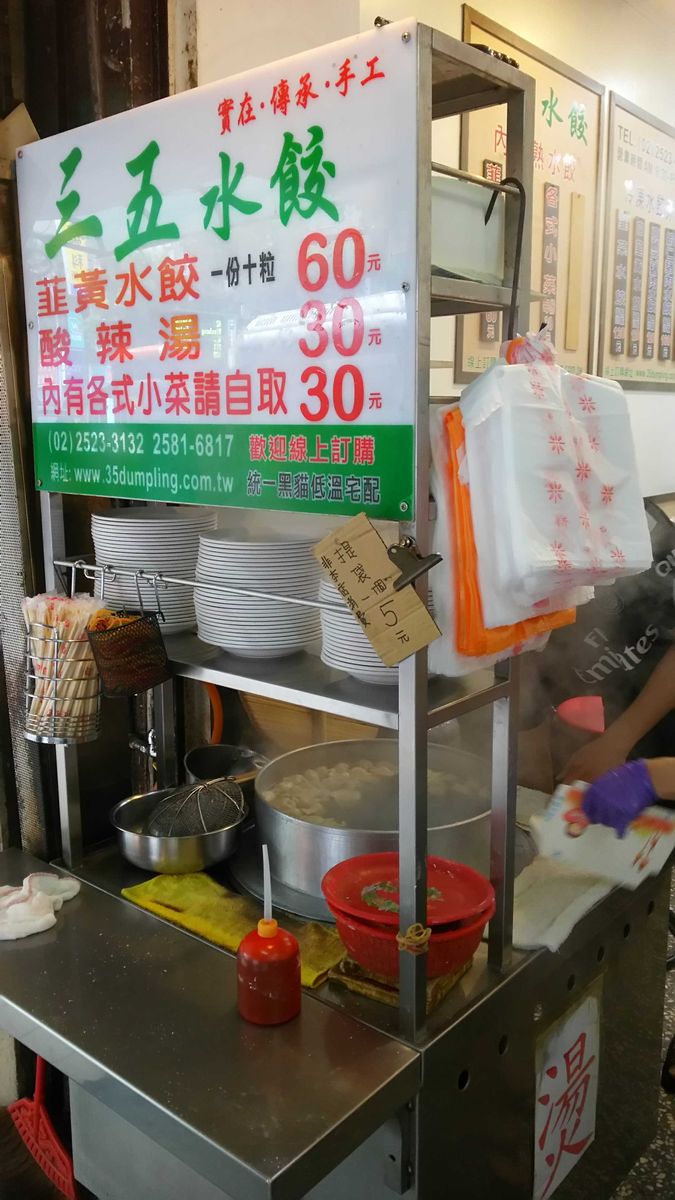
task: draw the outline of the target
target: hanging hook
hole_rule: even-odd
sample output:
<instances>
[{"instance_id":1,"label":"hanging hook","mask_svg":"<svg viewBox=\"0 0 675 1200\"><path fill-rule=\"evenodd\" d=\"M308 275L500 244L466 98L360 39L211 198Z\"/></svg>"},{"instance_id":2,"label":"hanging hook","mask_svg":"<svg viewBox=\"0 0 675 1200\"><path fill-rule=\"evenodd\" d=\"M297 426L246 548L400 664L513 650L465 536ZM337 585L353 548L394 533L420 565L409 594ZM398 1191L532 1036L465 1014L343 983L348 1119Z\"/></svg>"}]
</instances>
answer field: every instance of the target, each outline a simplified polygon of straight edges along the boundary
<instances>
[{"instance_id":1,"label":"hanging hook","mask_svg":"<svg viewBox=\"0 0 675 1200\"><path fill-rule=\"evenodd\" d=\"M140 569L135 574L136 587L138 596L141 616L145 615L144 612L144 607L140 588L141 578L144 578L144 573L142 569Z\"/></svg>"},{"instance_id":2,"label":"hanging hook","mask_svg":"<svg viewBox=\"0 0 675 1200\"><path fill-rule=\"evenodd\" d=\"M158 584L161 579L161 574L154 574L152 578L152 582L154 586L154 590L157 608L157 614L158 618L163 623L167 620L161 606L161 602L159 598Z\"/></svg>"},{"instance_id":3,"label":"hanging hook","mask_svg":"<svg viewBox=\"0 0 675 1200\"><path fill-rule=\"evenodd\" d=\"M77 558L70 564L71 580L71 599L74 594L74 589L76 589L77 572L82 570L85 580L89 580L90 584L97 576L89 574L88 565L84 562L84 558Z\"/></svg>"}]
</instances>

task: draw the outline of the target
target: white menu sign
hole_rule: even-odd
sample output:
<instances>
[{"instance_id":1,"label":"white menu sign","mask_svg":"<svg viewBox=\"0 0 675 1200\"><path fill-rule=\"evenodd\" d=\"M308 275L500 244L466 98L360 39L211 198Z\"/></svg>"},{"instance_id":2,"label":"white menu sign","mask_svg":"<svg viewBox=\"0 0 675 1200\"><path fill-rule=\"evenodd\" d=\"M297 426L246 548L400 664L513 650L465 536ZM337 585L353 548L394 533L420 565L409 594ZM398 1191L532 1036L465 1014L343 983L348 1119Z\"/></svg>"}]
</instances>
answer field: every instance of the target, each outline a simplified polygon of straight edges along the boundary
<instances>
[{"instance_id":1,"label":"white menu sign","mask_svg":"<svg viewBox=\"0 0 675 1200\"><path fill-rule=\"evenodd\" d=\"M406 20L23 147L17 164L28 333L37 484L45 490L200 503L303 510L395 518L412 515L415 373L416 215L416 24Z\"/></svg>"}]
</instances>

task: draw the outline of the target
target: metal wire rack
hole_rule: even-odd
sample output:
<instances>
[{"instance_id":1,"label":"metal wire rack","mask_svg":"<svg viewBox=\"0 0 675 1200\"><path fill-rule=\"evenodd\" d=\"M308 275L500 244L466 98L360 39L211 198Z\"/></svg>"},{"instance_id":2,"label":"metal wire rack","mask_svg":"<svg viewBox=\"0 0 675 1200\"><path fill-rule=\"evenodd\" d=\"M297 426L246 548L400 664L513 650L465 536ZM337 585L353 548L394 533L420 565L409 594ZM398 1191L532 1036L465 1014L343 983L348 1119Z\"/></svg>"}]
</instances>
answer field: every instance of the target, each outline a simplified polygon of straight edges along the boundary
<instances>
[{"instance_id":1,"label":"metal wire rack","mask_svg":"<svg viewBox=\"0 0 675 1200\"><path fill-rule=\"evenodd\" d=\"M218 581L190 579L139 568L135 569L118 567L112 564L106 565L90 563L85 558L55 560L53 565L61 575L63 586L74 595L78 571L87 580L94 583L95 593L104 601L106 583L121 579L134 580L141 599L141 588L152 589L157 605L161 608L159 593L170 585L176 585L197 590L202 588L228 595L238 595L245 597L262 598L315 609L342 612L342 605L301 597L244 588L224 584Z\"/></svg>"}]
</instances>

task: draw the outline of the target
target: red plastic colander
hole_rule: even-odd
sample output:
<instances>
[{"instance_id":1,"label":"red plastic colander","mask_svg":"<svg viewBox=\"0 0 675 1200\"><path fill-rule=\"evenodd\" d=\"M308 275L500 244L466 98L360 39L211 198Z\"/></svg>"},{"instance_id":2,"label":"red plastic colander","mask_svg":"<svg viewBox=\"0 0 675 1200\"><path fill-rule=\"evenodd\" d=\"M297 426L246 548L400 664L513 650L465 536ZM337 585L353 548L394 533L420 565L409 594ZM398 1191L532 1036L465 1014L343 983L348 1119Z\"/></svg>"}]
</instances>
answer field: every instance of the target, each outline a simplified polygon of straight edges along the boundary
<instances>
[{"instance_id":1,"label":"red plastic colander","mask_svg":"<svg viewBox=\"0 0 675 1200\"><path fill-rule=\"evenodd\" d=\"M72 1160L56 1134L44 1104L45 1084L45 1061L38 1056L36 1060L36 1073L34 1099L20 1099L9 1106L8 1111L23 1142L48 1179L70 1200L78 1200Z\"/></svg>"},{"instance_id":2,"label":"red plastic colander","mask_svg":"<svg viewBox=\"0 0 675 1200\"><path fill-rule=\"evenodd\" d=\"M357 856L339 863L328 871L322 881L322 889L329 907L369 924L399 927L399 857L397 852L383 852ZM476 919L494 904L494 892L489 880L469 866L436 856L427 856L427 905L426 924L434 928Z\"/></svg>"},{"instance_id":3,"label":"red plastic colander","mask_svg":"<svg viewBox=\"0 0 675 1200\"><path fill-rule=\"evenodd\" d=\"M337 930L350 958L359 964L365 971L389 978L398 978L401 954L394 928L373 925L363 922L340 911L331 908L336 919ZM493 899L489 908L478 917L453 929L434 929L429 940L426 967L428 979L449 974L459 969L471 959L480 944L487 923L494 914L495 906Z\"/></svg>"}]
</instances>

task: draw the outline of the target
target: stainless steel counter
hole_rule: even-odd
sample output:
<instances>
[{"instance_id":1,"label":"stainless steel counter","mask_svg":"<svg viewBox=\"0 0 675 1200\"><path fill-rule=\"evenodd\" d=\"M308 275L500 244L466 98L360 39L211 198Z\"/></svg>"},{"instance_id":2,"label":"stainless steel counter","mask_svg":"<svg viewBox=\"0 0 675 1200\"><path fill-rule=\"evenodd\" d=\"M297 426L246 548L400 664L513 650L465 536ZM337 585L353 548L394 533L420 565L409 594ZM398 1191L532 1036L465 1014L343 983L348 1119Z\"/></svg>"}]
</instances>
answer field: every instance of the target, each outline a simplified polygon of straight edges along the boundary
<instances>
[{"instance_id":1,"label":"stainless steel counter","mask_svg":"<svg viewBox=\"0 0 675 1200\"><path fill-rule=\"evenodd\" d=\"M240 1199L300 1197L419 1091L421 1079L420 1054L304 993L300 1019L276 1030L253 1027L238 1019L235 1001L235 962L229 955L84 882L79 896L64 907L53 929L17 942L0 942L0 1027L43 1056L92 1095L217 1186ZM27 854L11 850L0 853L0 884L15 884L45 865Z\"/></svg>"},{"instance_id":2,"label":"stainless steel counter","mask_svg":"<svg viewBox=\"0 0 675 1200\"><path fill-rule=\"evenodd\" d=\"M454 988L430 1016L425 1033L417 1045L422 1051L465 1013L485 1000L500 987L504 980L512 977L541 952L514 952L509 970L502 976L489 967L487 960L487 946L483 943L475 954L473 965L458 986ZM138 869L121 857L114 842L108 842L88 852L81 865L68 870L57 862L56 867L117 899L123 890L149 879L148 873ZM404 1041L401 1035L397 1010L339 987L326 983L312 995L351 1018L369 1025L379 1032ZM207 873L227 887L234 887L227 862L211 867ZM175 928L161 916L153 914L154 920ZM185 935L204 942L199 935L184 931ZM227 951L213 947L219 953L227 955Z\"/></svg>"}]
</instances>

